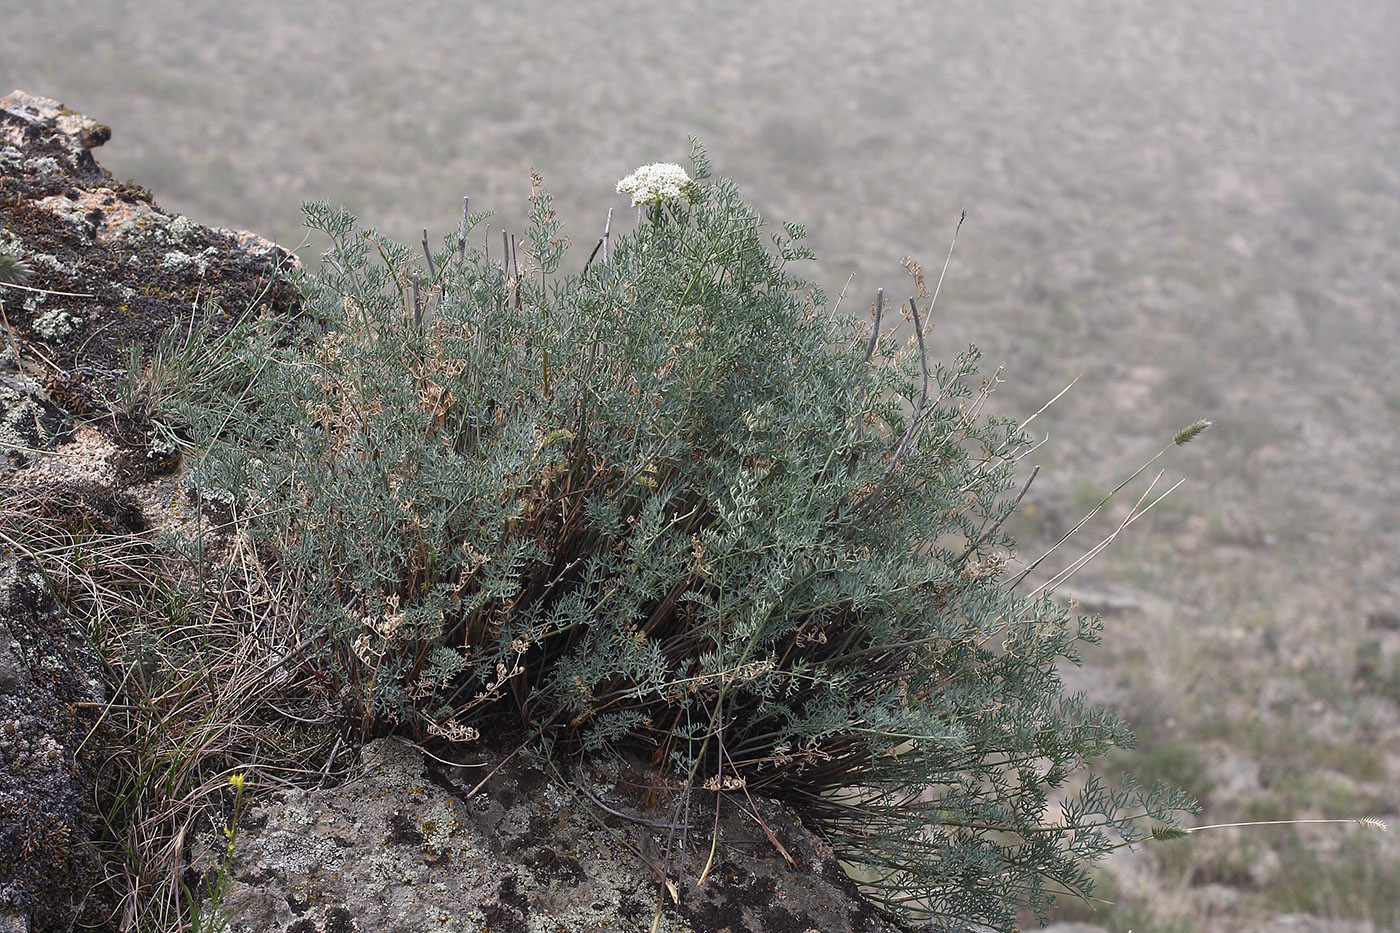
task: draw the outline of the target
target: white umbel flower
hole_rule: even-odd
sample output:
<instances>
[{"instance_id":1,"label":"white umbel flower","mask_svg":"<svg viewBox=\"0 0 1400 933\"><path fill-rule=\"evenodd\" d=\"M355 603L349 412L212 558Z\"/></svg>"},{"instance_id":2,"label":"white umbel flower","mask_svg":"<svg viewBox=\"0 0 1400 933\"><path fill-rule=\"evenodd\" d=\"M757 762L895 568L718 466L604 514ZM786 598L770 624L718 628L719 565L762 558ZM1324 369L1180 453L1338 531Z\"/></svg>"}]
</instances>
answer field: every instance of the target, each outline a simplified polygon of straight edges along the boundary
<instances>
[{"instance_id":1,"label":"white umbel flower","mask_svg":"<svg viewBox=\"0 0 1400 933\"><path fill-rule=\"evenodd\" d=\"M654 163L642 166L617 183L617 192L631 195L633 207L648 204L658 204L666 200L679 199L685 195L692 182L686 171L675 163Z\"/></svg>"}]
</instances>

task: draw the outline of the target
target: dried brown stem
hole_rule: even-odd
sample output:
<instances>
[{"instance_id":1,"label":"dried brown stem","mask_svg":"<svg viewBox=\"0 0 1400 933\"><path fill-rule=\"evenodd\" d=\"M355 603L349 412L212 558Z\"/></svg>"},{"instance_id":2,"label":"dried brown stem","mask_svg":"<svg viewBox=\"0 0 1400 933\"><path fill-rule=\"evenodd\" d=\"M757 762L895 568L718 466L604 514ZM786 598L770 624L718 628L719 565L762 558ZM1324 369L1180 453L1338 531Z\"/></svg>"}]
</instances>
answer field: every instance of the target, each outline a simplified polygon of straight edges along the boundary
<instances>
[{"instance_id":1,"label":"dried brown stem","mask_svg":"<svg viewBox=\"0 0 1400 933\"><path fill-rule=\"evenodd\" d=\"M927 357L923 328L915 299L911 297L909 301L913 317L919 350L922 378L922 387L920 396L911 415L908 426L895 450L885 471L875 488L866 500L861 509L866 510L873 508L900 465L921 426L929 395L930 373Z\"/></svg>"}]
</instances>

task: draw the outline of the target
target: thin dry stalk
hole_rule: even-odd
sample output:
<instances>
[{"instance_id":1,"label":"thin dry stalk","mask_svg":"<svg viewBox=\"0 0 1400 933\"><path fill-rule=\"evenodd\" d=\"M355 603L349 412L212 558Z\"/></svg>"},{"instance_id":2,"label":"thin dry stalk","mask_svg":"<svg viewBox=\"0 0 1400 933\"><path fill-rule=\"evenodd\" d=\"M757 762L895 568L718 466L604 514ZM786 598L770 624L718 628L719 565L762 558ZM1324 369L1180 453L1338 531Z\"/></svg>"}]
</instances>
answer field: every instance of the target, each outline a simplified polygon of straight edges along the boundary
<instances>
[{"instance_id":1,"label":"thin dry stalk","mask_svg":"<svg viewBox=\"0 0 1400 933\"><path fill-rule=\"evenodd\" d=\"M1184 483L1184 480L1179 480L1159 496L1147 502L1149 496L1163 475L1160 471L1125 518L1114 531L1045 583L1031 591L1029 595L1033 598L1042 594L1048 595L1079 571L1113 542L1122 531L1149 511Z\"/></svg>"},{"instance_id":2,"label":"thin dry stalk","mask_svg":"<svg viewBox=\"0 0 1400 933\"><path fill-rule=\"evenodd\" d=\"M1045 552L1016 577L1009 585L1012 589L1017 586L1046 559L1059 548L1074 534L1097 514L1124 488L1144 473L1174 446L1181 446L1191 441L1213 425L1210 421L1200 420L1177 432L1170 443L1159 451L1133 473L1119 483L1073 526L1067 531ZM1090 559L1112 540L1122 528L1121 527L1109 537L1109 541L1102 542L1091 551ZM1136 505L1124 527L1138 516ZM1177 483L1164 496L1178 487Z\"/></svg>"},{"instance_id":3,"label":"thin dry stalk","mask_svg":"<svg viewBox=\"0 0 1400 933\"><path fill-rule=\"evenodd\" d=\"M901 464L911 443L924 424L923 418L929 398L930 374L923 331L915 299L910 297L910 306L913 316L920 359L922 378L922 388L905 432L896 447L884 472L861 508L865 511L873 510L881 499L882 494Z\"/></svg>"}]
</instances>

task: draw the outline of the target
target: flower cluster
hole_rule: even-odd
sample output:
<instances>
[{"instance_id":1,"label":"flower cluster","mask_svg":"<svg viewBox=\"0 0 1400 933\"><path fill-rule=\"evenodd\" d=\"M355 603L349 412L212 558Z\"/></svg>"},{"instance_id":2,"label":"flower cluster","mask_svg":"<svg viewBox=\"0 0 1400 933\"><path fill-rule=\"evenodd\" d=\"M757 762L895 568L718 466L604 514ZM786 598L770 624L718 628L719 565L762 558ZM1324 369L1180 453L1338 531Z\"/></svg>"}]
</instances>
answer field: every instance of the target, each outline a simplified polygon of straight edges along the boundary
<instances>
[{"instance_id":1,"label":"flower cluster","mask_svg":"<svg viewBox=\"0 0 1400 933\"><path fill-rule=\"evenodd\" d=\"M633 207L648 204L658 204L665 200L674 200L685 196L692 183L690 176L679 165L672 163L656 163L641 166L617 184L616 191L631 195Z\"/></svg>"}]
</instances>

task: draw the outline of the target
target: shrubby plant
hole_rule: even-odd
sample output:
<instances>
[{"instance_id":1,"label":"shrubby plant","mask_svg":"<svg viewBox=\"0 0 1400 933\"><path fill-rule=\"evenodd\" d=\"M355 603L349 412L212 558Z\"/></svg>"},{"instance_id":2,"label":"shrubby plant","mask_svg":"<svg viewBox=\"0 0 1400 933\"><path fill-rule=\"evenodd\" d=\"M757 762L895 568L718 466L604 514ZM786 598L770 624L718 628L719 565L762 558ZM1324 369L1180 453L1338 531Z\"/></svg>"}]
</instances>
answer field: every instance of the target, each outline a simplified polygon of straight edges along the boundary
<instances>
[{"instance_id":1,"label":"shrubby plant","mask_svg":"<svg viewBox=\"0 0 1400 933\"><path fill-rule=\"evenodd\" d=\"M576 276L559 272L567 245L537 177L528 232L497 255L470 244L480 213L425 260L326 204L307 205L308 223L331 240L319 273L302 281L309 321L300 339L248 338L227 368L246 381L215 417L191 417L202 452L193 481L207 496L227 495L316 648L306 659L326 695L364 735L396 730L452 742L540 736L561 756L643 753L687 793L765 793L791 801L885 909L899 916L1013 928L1021 904L1041 911L1058 892L1089 895L1087 863L1190 803L1177 792L1068 784L1091 760L1132 739L1119 719L1064 692L1055 668L1098 637L1098 624L1008 586L1003 532L1022 434L982 410L996 379L979 376L975 349L936 366L927 355L923 280L899 327L867 326L834 311L788 269L807 255L796 224L771 233L728 181L713 179L697 146L689 184L642 199L639 227Z\"/></svg>"}]
</instances>

